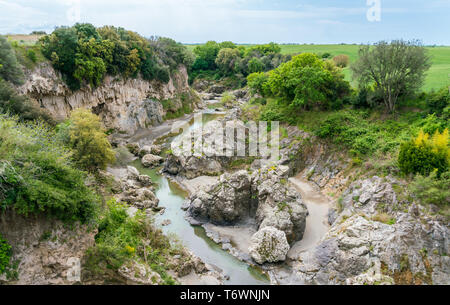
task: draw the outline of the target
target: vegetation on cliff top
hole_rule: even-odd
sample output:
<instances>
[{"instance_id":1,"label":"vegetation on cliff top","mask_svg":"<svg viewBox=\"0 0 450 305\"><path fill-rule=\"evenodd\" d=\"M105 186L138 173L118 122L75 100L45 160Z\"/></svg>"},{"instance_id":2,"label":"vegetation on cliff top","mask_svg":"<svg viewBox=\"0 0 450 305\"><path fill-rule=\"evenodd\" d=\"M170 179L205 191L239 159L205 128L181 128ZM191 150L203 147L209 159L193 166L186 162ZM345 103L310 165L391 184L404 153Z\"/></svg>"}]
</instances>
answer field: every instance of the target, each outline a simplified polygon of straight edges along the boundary
<instances>
[{"instance_id":1,"label":"vegetation on cliff top","mask_svg":"<svg viewBox=\"0 0 450 305\"><path fill-rule=\"evenodd\" d=\"M184 46L168 38L155 37L147 39L134 32L119 28L108 26L97 28L90 24L77 24L72 27L59 27L52 34L41 37L40 42L44 56L51 61L54 67L62 72L67 83L72 90L78 89L83 85L99 86L106 74L113 75L120 75L126 78L131 77L135 78L140 75L147 80L155 79L164 82L168 82L172 71L182 64L188 67L193 63L193 56Z\"/></svg>"}]
</instances>

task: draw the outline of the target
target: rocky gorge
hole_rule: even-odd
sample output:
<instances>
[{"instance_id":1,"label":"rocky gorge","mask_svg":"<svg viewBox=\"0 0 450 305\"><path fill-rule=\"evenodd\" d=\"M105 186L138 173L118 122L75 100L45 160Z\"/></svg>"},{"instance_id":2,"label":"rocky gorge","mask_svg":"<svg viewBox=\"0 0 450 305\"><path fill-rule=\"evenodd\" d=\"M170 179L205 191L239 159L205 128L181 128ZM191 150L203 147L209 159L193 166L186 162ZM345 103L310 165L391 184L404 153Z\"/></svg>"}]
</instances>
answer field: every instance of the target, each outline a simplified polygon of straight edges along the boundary
<instances>
[{"instance_id":1,"label":"rocky gorge","mask_svg":"<svg viewBox=\"0 0 450 305\"><path fill-rule=\"evenodd\" d=\"M222 88L205 86L202 100L188 86L186 68L180 67L168 84L152 83L138 79L124 80L108 77L102 87L71 92L63 83L60 76L49 65L43 65L28 75L26 83L18 89L31 97L56 118L66 118L72 109L83 107L91 109L101 117L106 127L119 132L110 138L119 147L126 146L132 155L129 160L136 161L145 168L156 168L159 177L165 177L188 191L185 202L174 209L183 209L190 224L204 229L206 236L247 265L257 266L269 275L272 284L449 284L450 265L449 252L449 226L447 220L405 196L406 188L402 181L391 176L357 175L347 155L335 147L294 126L286 126L287 136L280 140L280 158L275 162L268 162L262 158L215 156L214 151L197 156L176 156L169 146L173 139L176 146L183 139L170 134L172 121L163 122L167 111L161 101L171 99L174 112L183 106L179 94L186 94L194 109L204 108L204 103L211 99L220 99ZM2 235L15 242L18 265L15 283L68 284L65 279L70 266L66 264L70 257L77 257L82 263L85 251L94 243L95 232L86 227L67 229L60 223L49 223L39 218L28 222L15 215L3 215L0 224ZM157 189L166 181L158 181L129 164L108 169L104 174L114 180L114 197L129 205L128 214L133 215L140 210L153 217L161 215L169 228L174 221L164 216L166 207L161 207ZM207 263L187 248L184 257L174 257L172 274L180 283L195 284L222 284L228 280L224 270ZM222 118L217 118L201 126L206 139L217 139L218 126L233 121L233 127L245 125L240 119L240 106L248 101L248 94L235 94L236 100L230 107L224 106ZM159 276L138 262L120 268L118 282L134 284L160 284ZM310 199L302 195L295 183L298 176L325 199L327 214L313 219ZM311 230L321 227L320 231L306 247L303 242L310 240ZM86 277L82 282L88 284L100 284L103 280ZM150 136L144 136L151 129Z\"/></svg>"}]
</instances>

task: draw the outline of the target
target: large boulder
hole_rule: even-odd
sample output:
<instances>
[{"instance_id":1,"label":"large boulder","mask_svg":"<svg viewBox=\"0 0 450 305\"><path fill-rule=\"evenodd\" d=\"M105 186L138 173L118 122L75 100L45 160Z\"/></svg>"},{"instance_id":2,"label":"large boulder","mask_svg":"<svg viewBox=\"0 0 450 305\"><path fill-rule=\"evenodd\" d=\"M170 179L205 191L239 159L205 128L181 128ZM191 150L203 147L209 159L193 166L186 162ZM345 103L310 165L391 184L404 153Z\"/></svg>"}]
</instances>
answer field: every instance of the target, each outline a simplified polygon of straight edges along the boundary
<instances>
[{"instance_id":1,"label":"large boulder","mask_svg":"<svg viewBox=\"0 0 450 305\"><path fill-rule=\"evenodd\" d=\"M142 158L141 162L143 166L148 167L153 167L157 166L163 162L163 158L162 157L150 154L148 154L143 157Z\"/></svg>"},{"instance_id":2,"label":"large boulder","mask_svg":"<svg viewBox=\"0 0 450 305\"><path fill-rule=\"evenodd\" d=\"M190 198L191 202L190 206L188 210L190 216L198 220L209 221L215 224L223 225L227 225L235 223L248 217L251 211L251 184L249 174L245 171L239 171L233 174L228 173L221 176L218 182L209 187L206 191L201 191L194 195Z\"/></svg>"},{"instance_id":3,"label":"large boulder","mask_svg":"<svg viewBox=\"0 0 450 305\"><path fill-rule=\"evenodd\" d=\"M255 218L257 230L267 227L273 227L284 232L289 244L302 239L306 225L307 209L298 193L288 185L288 168L282 165L278 168L264 167L250 175L247 171L243 170L231 174L227 173L221 176L217 182L206 189L191 196L187 211L189 220L193 223L201 223L210 222L220 225L232 225L251 218Z\"/></svg>"},{"instance_id":4,"label":"large boulder","mask_svg":"<svg viewBox=\"0 0 450 305\"><path fill-rule=\"evenodd\" d=\"M285 233L273 227L267 226L269 227L265 227L254 234L251 239L251 244L249 250L251 256L258 264L262 264L266 262L271 263L282 261L284 261L288 252L290 248L289 244L287 241Z\"/></svg>"}]
</instances>

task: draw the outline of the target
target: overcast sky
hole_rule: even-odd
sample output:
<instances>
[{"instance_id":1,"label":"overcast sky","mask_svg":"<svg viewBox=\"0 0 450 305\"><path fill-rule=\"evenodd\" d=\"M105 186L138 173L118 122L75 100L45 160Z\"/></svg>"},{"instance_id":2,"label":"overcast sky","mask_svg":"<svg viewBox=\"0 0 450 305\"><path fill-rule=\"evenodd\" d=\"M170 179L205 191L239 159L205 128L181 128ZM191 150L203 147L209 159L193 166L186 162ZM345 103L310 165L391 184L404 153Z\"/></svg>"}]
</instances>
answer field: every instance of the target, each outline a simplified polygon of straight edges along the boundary
<instances>
[{"instance_id":1,"label":"overcast sky","mask_svg":"<svg viewBox=\"0 0 450 305\"><path fill-rule=\"evenodd\" d=\"M91 23L97 26L108 25L119 26L136 31L145 36L155 35L170 37L183 43L195 43L210 40L222 41L229 40L239 43L260 43L272 41L280 43L364 43L395 39L420 39L426 44L437 44L450 45L450 0L265 0L34 0L0 0L0 33L28 33L34 30L43 30L50 32L57 26L73 24L77 21ZM381 4L380 21L372 21L378 17L375 10L377 1ZM371 14L367 15L369 9Z\"/></svg>"}]
</instances>

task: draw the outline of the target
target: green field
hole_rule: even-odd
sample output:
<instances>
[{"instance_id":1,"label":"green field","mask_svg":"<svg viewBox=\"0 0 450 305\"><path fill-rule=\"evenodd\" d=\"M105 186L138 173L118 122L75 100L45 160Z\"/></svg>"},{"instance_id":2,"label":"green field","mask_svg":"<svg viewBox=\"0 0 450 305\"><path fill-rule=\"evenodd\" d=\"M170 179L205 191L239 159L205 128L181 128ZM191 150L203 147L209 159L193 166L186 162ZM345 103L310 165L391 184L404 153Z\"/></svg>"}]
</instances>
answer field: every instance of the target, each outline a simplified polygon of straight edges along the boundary
<instances>
[{"instance_id":1,"label":"green field","mask_svg":"<svg viewBox=\"0 0 450 305\"><path fill-rule=\"evenodd\" d=\"M427 73L427 75L423 90L428 91L435 89L439 89L445 86L450 86L450 49L449 45L444 47L427 47L427 48L432 59L432 66ZM344 54L349 56L351 62L355 61L358 57L359 45L307 45L309 44L301 45L293 45L281 45L281 52L284 54L293 54L303 52L309 52L321 54L327 52L334 56L341 54ZM347 68L343 70L347 80L351 81L351 71ZM195 48L195 45L187 45L188 48L192 50ZM252 45L244 45L248 47Z\"/></svg>"}]
</instances>

